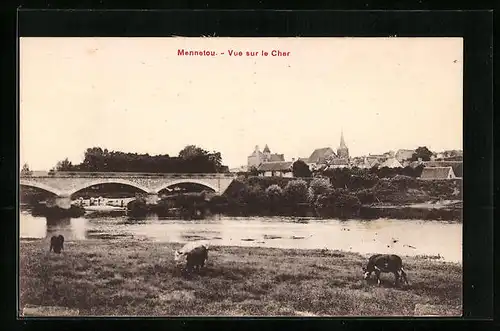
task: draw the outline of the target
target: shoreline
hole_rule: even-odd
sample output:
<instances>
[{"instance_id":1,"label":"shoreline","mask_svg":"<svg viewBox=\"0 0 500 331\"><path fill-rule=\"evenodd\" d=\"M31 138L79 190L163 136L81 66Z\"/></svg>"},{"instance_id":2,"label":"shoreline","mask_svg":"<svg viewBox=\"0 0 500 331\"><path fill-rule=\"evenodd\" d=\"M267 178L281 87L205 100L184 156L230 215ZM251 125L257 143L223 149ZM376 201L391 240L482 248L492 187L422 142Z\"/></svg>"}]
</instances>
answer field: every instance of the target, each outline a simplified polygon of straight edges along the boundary
<instances>
[{"instance_id":1,"label":"shoreline","mask_svg":"<svg viewBox=\"0 0 500 331\"><path fill-rule=\"evenodd\" d=\"M129 242L142 242L150 243L154 245L173 245L182 246L189 242L199 241L208 243L212 247L219 247L237 249L261 250L263 249L289 251L292 250L306 254L309 252L322 251L322 250L341 253L342 254L352 254L367 258L372 255L377 253L390 254L396 254L403 258L417 259L433 261L441 263L448 263L462 266L463 260L447 259L439 253L435 254L409 254L394 252L364 252L355 250L351 250L327 248L318 248L282 247L268 246L261 242L251 239L241 239L242 242L252 242L257 244L251 245L241 244L217 243L216 240L199 238L197 239L182 241L151 241L147 239L140 239L125 235L110 235L106 234L95 236L82 240L66 240L65 244L72 243L70 244L83 242L85 246L87 242L99 244L101 240L114 240L119 241L126 240ZM49 240L47 238L23 237L25 238L19 238L19 243L31 243Z\"/></svg>"},{"instance_id":2,"label":"shoreline","mask_svg":"<svg viewBox=\"0 0 500 331\"><path fill-rule=\"evenodd\" d=\"M305 313L315 316L419 316L417 305L432 305L441 316L459 316L462 302L462 267L460 263L439 261L418 257L403 257L403 262L411 285L398 288L393 287L393 275L382 274L382 287L362 280L362 268L368 256L357 253L332 250L313 250L228 246L211 246L206 269L190 278L184 278L173 260L173 251L183 246L179 243L161 243L136 240L102 240L68 241L62 254L48 254L48 239L34 240L21 239L20 244L20 307L28 305L65 307L78 310L80 316L114 315L201 316L215 315L234 316L301 316Z\"/></svg>"}]
</instances>

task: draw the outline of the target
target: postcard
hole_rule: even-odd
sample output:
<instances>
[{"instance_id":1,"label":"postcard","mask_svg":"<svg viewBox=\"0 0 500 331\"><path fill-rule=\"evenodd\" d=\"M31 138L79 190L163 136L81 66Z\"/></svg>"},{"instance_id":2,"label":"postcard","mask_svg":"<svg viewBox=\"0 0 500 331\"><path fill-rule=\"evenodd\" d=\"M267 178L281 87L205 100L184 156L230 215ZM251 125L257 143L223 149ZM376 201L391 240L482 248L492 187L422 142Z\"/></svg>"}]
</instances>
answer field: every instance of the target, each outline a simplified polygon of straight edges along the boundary
<instances>
[{"instance_id":1,"label":"postcard","mask_svg":"<svg viewBox=\"0 0 500 331\"><path fill-rule=\"evenodd\" d=\"M358 316L462 316L463 38L276 38L170 37L159 38L99 37L67 38L21 37L19 43L20 196L19 235L19 313L20 317L53 316L222 316L296 316L319 317Z\"/></svg>"}]
</instances>

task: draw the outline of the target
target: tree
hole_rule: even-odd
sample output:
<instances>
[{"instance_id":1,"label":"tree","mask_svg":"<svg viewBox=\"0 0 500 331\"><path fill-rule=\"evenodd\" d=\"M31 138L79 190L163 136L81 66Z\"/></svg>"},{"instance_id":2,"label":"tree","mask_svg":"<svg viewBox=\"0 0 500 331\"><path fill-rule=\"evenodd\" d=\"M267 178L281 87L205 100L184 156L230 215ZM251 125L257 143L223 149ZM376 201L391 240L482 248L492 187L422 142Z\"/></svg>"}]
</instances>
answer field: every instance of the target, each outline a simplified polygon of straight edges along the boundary
<instances>
[{"instance_id":1,"label":"tree","mask_svg":"<svg viewBox=\"0 0 500 331\"><path fill-rule=\"evenodd\" d=\"M21 176L31 176L32 174L32 172L29 167L27 163L25 163L22 168L21 172Z\"/></svg>"},{"instance_id":2,"label":"tree","mask_svg":"<svg viewBox=\"0 0 500 331\"><path fill-rule=\"evenodd\" d=\"M214 152L210 153L207 151L195 145L188 145L182 149L179 153L179 157L184 164L183 168L187 172L221 172L223 167L222 164L222 158L220 152Z\"/></svg>"},{"instance_id":3,"label":"tree","mask_svg":"<svg viewBox=\"0 0 500 331\"><path fill-rule=\"evenodd\" d=\"M208 155L208 152L199 147L195 145L189 145L185 147L179 152L179 157L183 159L183 160L187 160L194 159L201 156L205 156Z\"/></svg>"},{"instance_id":4,"label":"tree","mask_svg":"<svg viewBox=\"0 0 500 331\"><path fill-rule=\"evenodd\" d=\"M274 184L270 186L264 191L268 200L272 203L276 203L280 202L283 195L283 189L279 186L280 185Z\"/></svg>"},{"instance_id":5,"label":"tree","mask_svg":"<svg viewBox=\"0 0 500 331\"><path fill-rule=\"evenodd\" d=\"M56 171L71 171L73 167L72 163L67 159L69 158L65 158L63 161L59 161L56 166Z\"/></svg>"},{"instance_id":6,"label":"tree","mask_svg":"<svg viewBox=\"0 0 500 331\"><path fill-rule=\"evenodd\" d=\"M307 202L308 194L308 189L306 181L300 180L293 180L289 182L286 186L284 191L284 195L286 202L290 205L295 205Z\"/></svg>"},{"instance_id":7,"label":"tree","mask_svg":"<svg viewBox=\"0 0 500 331\"><path fill-rule=\"evenodd\" d=\"M98 171L102 170L104 163L104 151L99 147L92 147L94 148L89 148L85 151L84 156L83 166L82 168L87 171Z\"/></svg>"},{"instance_id":8,"label":"tree","mask_svg":"<svg viewBox=\"0 0 500 331\"><path fill-rule=\"evenodd\" d=\"M311 177L312 175L312 173L309 167L304 161L300 160L299 160L295 162L294 161L292 168L293 176L296 177Z\"/></svg>"},{"instance_id":9,"label":"tree","mask_svg":"<svg viewBox=\"0 0 500 331\"><path fill-rule=\"evenodd\" d=\"M321 194L326 194L331 188L330 180L326 178L316 178L311 181L310 186L311 193L316 197Z\"/></svg>"},{"instance_id":10,"label":"tree","mask_svg":"<svg viewBox=\"0 0 500 331\"><path fill-rule=\"evenodd\" d=\"M257 176L259 175L259 171L258 171L257 167L253 166L251 168L250 166L249 173L252 176Z\"/></svg>"},{"instance_id":11,"label":"tree","mask_svg":"<svg viewBox=\"0 0 500 331\"><path fill-rule=\"evenodd\" d=\"M419 159L421 159L423 161L430 161L430 159L433 154L427 147L423 146L424 147L418 147L413 154L411 158L411 161L416 161Z\"/></svg>"}]
</instances>

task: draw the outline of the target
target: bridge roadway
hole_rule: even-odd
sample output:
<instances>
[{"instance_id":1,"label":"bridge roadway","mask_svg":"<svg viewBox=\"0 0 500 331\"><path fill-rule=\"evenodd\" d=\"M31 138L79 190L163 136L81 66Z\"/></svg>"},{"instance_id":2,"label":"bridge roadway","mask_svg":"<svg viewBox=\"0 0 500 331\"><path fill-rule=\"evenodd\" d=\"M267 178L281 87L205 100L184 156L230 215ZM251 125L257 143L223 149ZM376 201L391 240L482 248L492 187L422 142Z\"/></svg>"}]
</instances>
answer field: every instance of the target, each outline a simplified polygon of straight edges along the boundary
<instances>
[{"instance_id":1,"label":"bridge roadway","mask_svg":"<svg viewBox=\"0 0 500 331\"><path fill-rule=\"evenodd\" d=\"M66 172L44 173L34 172L31 176L21 175L20 180L20 185L44 190L55 195L53 203L62 208L68 209L71 205L71 196L79 191L92 186L102 184L120 184L130 186L136 188L145 194L147 202L153 204L157 203L158 199L158 194L161 190L166 189L174 185L184 183L192 183L202 185L220 195L225 192L237 175L229 173L188 173L184 174L178 173L146 173L112 172Z\"/></svg>"}]
</instances>

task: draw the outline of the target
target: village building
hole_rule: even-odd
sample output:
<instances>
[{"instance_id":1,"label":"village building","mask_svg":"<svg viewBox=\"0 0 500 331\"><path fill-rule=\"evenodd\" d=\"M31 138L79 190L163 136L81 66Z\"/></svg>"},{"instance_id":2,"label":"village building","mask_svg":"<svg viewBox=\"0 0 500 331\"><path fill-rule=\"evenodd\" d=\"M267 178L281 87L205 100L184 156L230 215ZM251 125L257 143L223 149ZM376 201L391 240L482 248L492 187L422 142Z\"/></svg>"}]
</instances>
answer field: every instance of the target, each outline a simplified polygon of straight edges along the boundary
<instances>
[{"instance_id":1,"label":"village building","mask_svg":"<svg viewBox=\"0 0 500 331\"><path fill-rule=\"evenodd\" d=\"M328 168L343 168L350 167L350 163L348 159L342 158L337 158L335 159L331 159L328 163Z\"/></svg>"},{"instance_id":2,"label":"village building","mask_svg":"<svg viewBox=\"0 0 500 331\"><path fill-rule=\"evenodd\" d=\"M369 167L368 164L366 157L354 157L350 159L350 163L349 161L351 167L363 168L367 168Z\"/></svg>"},{"instance_id":3,"label":"village building","mask_svg":"<svg viewBox=\"0 0 500 331\"><path fill-rule=\"evenodd\" d=\"M427 167L452 167L455 176L459 178L463 178L463 162L461 161L425 161L420 163Z\"/></svg>"},{"instance_id":4,"label":"village building","mask_svg":"<svg viewBox=\"0 0 500 331\"><path fill-rule=\"evenodd\" d=\"M377 167L382 168L386 167L389 168L401 168L403 167L399 161L395 158L390 158L385 161L385 162L382 163Z\"/></svg>"},{"instance_id":5,"label":"village building","mask_svg":"<svg viewBox=\"0 0 500 331\"><path fill-rule=\"evenodd\" d=\"M397 160L397 161L401 163L408 160L412 158L412 157L415 152L415 150L405 149L400 149L396 152L395 157Z\"/></svg>"},{"instance_id":6,"label":"village building","mask_svg":"<svg viewBox=\"0 0 500 331\"><path fill-rule=\"evenodd\" d=\"M267 144L266 143L264 150L261 152L259 149L259 145L255 146L255 150L253 152L250 156L248 156L247 164L248 168L249 169L253 167L257 167L263 163L270 162L276 162L285 161L284 156L284 154L280 154L272 153L271 152Z\"/></svg>"},{"instance_id":7,"label":"village building","mask_svg":"<svg viewBox=\"0 0 500 331\"><path fill-rule=\"evenodd\" d=\"M305 161L303 162L317 164L324 163L327 158L333 156L333 157L337 157L335 153L332 148L328 147L323 147L325 148L319 148L314 150L307 160L308 161L303 160L306 158L300 158L298 159Z\"/></svg>"},{"instance_id":8,"label":"village building","mask_svg":"<svg viewBox=\"0 0 500 331\"><path fill-rule=\"evenodd\" d=\"M292 168L293 162L281 161L275 162L266 162L259 165L257 169L260 176L271 177L271 176L286 177L293 177L293 173Z\"/></svg>"},{"instance_id":9,"label":"village building","mask_svg":"<svg viewBox=\"0 0 500 331\"><path fill-rule=\"evenodd\" d=\"M233 168L229 169L229 172L234 173L243 173L248 171L248 167L246 166L239 166L241 167Z\"/></svg>"},{"instance_id":10,"label":"village building","mask_svg":"<svg viewBox=\"0 0 500 331\"><path fill-rule=\"evenodd\" d=\"M426 180L439 180L452 179L456 178L456 177L451 166L447 167L425 167L423 170L420 178Z\"/></svg>"},{"instance_id":11,"label":"village building","mask_svg":"<svg viewBox=\"0 0 500 331\"><path fill-rule=\"evenodd\" d=\"M378 166L383 163L388 159L388 156L383 154L369 154L369 155L365 157L365 162L370 168L376 166Z\"/></svg>"},{"instance_id":12,"label":"village building","mask_svg":"<svg viewBox=\"0 0 500 331\"><path fill-rule=\"evenodd\" d=\"M344 139L343 132L341 132L340 143L337 153L330 147L326 147L320 148L315 149L308 158L299 158L298 160L305 162L310 168L312 170L331 168L346 167L350 166L349 159L349 150L346 144Z\"/></svg>"}]
</instances>

